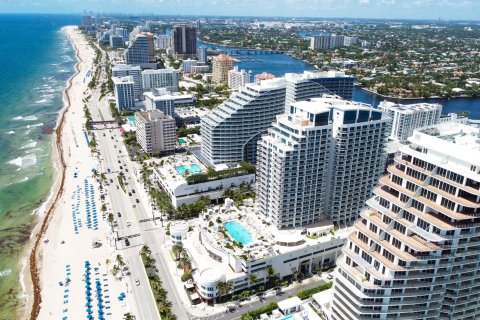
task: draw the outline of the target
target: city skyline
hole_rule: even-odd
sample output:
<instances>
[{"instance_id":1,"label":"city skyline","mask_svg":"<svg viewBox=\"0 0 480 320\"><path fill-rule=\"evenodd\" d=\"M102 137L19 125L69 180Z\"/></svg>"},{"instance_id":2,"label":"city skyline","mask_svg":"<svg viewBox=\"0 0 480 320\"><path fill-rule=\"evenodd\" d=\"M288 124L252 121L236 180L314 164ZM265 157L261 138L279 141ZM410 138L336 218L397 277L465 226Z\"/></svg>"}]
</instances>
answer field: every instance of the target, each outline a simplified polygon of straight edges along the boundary
<instances>
[{"instance_id":1,"label":"city skyline","mask_svg":"<svg viewBox=\"0 0 480 320\"><path fill-rule=\"evenodd\" d=\"M149 0L139 0L135 1L113 0L98 2L89 0L85 1L70 0L64 1L55 0L37 1L18 1L13 3L5 0L0 0L1 6L0 13L80 13L85 11L102 12L112 12L132 14L179 15L200 15L247 16L290 17L354 18L383 19L428 19L463 20L478 20L477 12L480 8L480 2L465 0L456 1L452 0L405 0L401 1L395 0L310 0L302 1L296 0L264 1L262 6L252 12L251 7L256 3L252 0L241 0L237 1L227 0L223 1L221 7L218 1L197 0L188 2L184 0L161 1Z\"/></svg>"}]
</instances>

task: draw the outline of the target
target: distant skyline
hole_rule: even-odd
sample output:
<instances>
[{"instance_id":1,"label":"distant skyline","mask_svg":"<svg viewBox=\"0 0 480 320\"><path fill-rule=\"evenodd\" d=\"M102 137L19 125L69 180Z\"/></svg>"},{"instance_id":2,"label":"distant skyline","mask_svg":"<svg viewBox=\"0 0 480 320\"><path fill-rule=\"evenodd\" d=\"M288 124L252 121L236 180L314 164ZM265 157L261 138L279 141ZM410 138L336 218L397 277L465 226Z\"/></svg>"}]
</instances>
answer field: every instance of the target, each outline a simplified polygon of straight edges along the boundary
<instances>
[{"instance_id":1,"label":"distant skyline","mask_svg":"<svg viewBox=\"0 0 480 320\"><path fill-rule=\"evenodd\" d=\"M132 14L183 15L265 16L306 17L317 17L334 18L338 17L353 18L404 19L436 19L440 18L446 20L479 20L480 0L260 0L261 6L258 0L101 0L35 0L31 1L23 0L0 0L0 12L5 13L81 13L85 11Z\"/></svg>"}]
</instances>

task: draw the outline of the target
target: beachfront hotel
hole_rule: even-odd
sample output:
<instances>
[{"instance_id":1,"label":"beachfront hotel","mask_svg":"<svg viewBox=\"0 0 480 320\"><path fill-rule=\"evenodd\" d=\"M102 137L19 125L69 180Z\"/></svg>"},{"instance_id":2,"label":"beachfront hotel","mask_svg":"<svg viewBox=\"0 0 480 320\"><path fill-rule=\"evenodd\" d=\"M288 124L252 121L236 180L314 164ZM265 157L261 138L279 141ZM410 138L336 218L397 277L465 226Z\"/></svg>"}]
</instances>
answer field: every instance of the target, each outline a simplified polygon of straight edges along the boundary
<instances>
[{"instance_id":1,"label":"beachfront hotel","mask_svg":"<svg viewBox=\"0 0 480 320\"><path fill-rule=\"evenodd\" d=\"M234 69L234 65L236 60L234 58L224 54L220 54L212 59L212 82L216 84L227 84L228 80L229 71Z\"/></svg>"},{"instance_id":2,"label":"beachfront hotel","mask_svg":"<svg viewBox=\"0 0 480 320\"><path fill-rule=\"evenodd\" d=\"M142 86L141 75L142 71L140 67L140 66L129 65L123 64L118 64L113 67L112 68L112 76L115 77L123 77L130 76L133 78L134 84L134 89L135 99L139 99L142 92Z\"/></svg>"},{"instance_id":3,"label":"beachfront hotel","mask_svg":"<svg viewBox=\"0 0 480 320\"><path fill-rule=\"evenodd\" d=\"M119 110L131 109L135 107L135 84L134 80L132 76L125 77L111 77L114 85L114 93L116 104L116 108Z\"/></svg>"},{"instance_id":4,"label":"beachfront hotel","mask_svg":"<svg viewBox=\"0 0 480 320\"><path fill-rule=\"evenodd\" d=\"M473 320L479 318L480 274L480 128L452 122L447 122L432 126L416 129L406 143L401 147L393 165L388 168L388 175L379 180L379 185L374 191L374 196L366 202L368 207L363 210L337 262L332 318L336 320L365 319L452 319Z\"/></svg>"},{"instance_id":5,"label":"beachfront hotel","mask_svg":"<svg viewBox=\"0 0 480 320\"><path fill-rule=\"evenodd\" d=\"M162 88L166 88L169 92L174 92L178 91L178 87L180 78L180 72L172 69L159 69L157 70L145 70L141 73L141 77L142 85L144 91L148 91L152 89Z\"/></svg>"},{"instance_id":6,"label":"beachfront hotel","mask_svg":"<svg viewBox=\"0 0 480 320\"><path fill-rule=\"evenodd\" d=\"M170 153L175 151L176 135L176 131L175 120L171 117L158 110L151 110L147 111L135 112L135 119L136 135L137 141L145 152L149 155Z\"/></svg>"},{"instance_id":7,"label":"beachfront hotel","mask_svg":"<svg viewBox=\"0 0 480 320\"><path fill-rule=\"evenodd\" d=\"M144 93L145 101L145 106L146 110L157 110L161 111L166 115L174 117L175 113L175 107L191 107L195 106L195 98L190 94L183 94L176 92L171 93L165 88L160 88L158 89L153 89L150 91Z\"/></svg>"},{"instance_id":8,"label":"beachfront hotel","mask_svg":"<svg viewBox=\"0 0 480 320\"><path fill-rule=\"evenodd\" d=\"M132 65L139 66L143 69L156 69L157 67L154 51L153 35L150 33L142 33L134 36L134 37L129 46L124 53L124 59L126 64Z\"/></svg>"},{"instance_id":9,"label":"beachfront hotel","mask_svg":"<svg viewBox=\"0 0 480 320\"><path fill-rule=\"evenodd\" d=\"M277 115L283 112L285 100L285 82L283 78L262 81L258 84L250 83L241 88L239 92L226 101L202 118L201 123L202 147L202 155L212 166L228 163L237 163L243 160L254 163L256 158L257 143L261 136L271 125Z\"/></svg>"},{"instance_id":10,"label":"beachfront hotel","mask_svg":"<svg viewBox=\"0 0 480 320\"><path fill-rule=\"evenodd\" d=\"M442 105L438 104L421 103L415 104L398 104L384 100L379 104L378 108L387 114L390 119L390 129L389 138L396 141L405 142L413 133L414 129L415 129L436 124L440 122L440 118L442 111Z\"/></svg>"},{"instance_id":11,"label":"beachfront hotel","mask_svg":"<svg viewBox=\"0 0 480 320\"><path fill-rule=\"evenodd\" d=\"M285 113L289 113L290 105L294 102L301 101L320 96L323 94L334 94L346 100L352 100L353 96L353 91L355 78L352 76L347 76L344 72L336 71L304 71L304 74L296 73L289 73L285 74L286 84L286 96Z\"/></svg>"},{"instance_id":12,"label":"beachfront hotel","mask_svg":"<svg viewBox=\"0 0 480 320\"><path fill-rule=\"evenodd\" d=\"M281 281L288 279L295 275L308 274L332 267L335 260L340 253L350 231L346 229L333 231L333 226L328 219L323 221L313 228L305 229L278 230L275 226L269 224L260 216L255 213L251 200L245 201L245 206L235 207L231 199L226 199L224 205L214 207L203 213L200 218L188 221L190 228L185 227L183 223L172 223L170 228L171 236L171 245L181 243L192 263L192 272L193 284L201 299L214 301L220 294L218 287L218 282L232 281L232 295L256 286L264 285L270 280L268 275L269 269ZM252 282L250 275L255 275L256 282Z\"/></svg>"},{"instance_id":13,"label":"beachfront hotel","mask_svg":"<svg viewBox=\"0 0 480 320\"><path fill-rule=\"evenodd\" d=\"M295 228L311 225L319 222L327 216L338 226L345 225L358 218L359 210L371 195L372 190L383 171L385 158L386 131L388 120L380 111L368 105L347 101L334 96L325 96L291 104L289 113L279 115L267 134L263 136L258 145L257 166L257 211L270 223L280 229Z\"/></svg>"}]
</instances>

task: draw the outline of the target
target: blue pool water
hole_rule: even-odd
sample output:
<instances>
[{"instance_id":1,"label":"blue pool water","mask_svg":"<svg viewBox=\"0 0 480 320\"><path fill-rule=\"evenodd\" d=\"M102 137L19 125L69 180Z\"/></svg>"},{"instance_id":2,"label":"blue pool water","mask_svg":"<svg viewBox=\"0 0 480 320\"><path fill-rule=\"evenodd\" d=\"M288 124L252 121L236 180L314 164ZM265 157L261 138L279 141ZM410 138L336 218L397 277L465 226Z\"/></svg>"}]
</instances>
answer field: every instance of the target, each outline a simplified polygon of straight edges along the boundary
<instances>
[{"instance_id":1,"label":"blue pool water","mask_svg":"<svg viewBox=\"0 0 480 320\"><path fill-rule=\"evenodd\" d=\"M251 234L249 232L244 226L236 221L232 220L224 223L224 227L228 232L234 239L236 241L245 245L249 244L252 240Z\"/></svg>"},{"instance_id":2,"label":"blue pool water","mask_svg":"<svg viewBox=\"0 0 480 320\"><path fill-rule=\"evenodd\" d=\"M200 167L196 164L192 164L190 165L182 165L174 167L179 174L183 174L187 169L190 173L200 172L202 171Z\"/></svg>"},{"instance_id":3,"label":"blue pool water","mask_svg":"<svg viewBox=\"0 0 480 320\"><path fill-rule=\"evenodd\" d=\"M282 320L289 320L293 319L293 315L288 315L290 316L287 316L281 319Z\"/></svg>"},{"instance_id":4,"label":"blue pool water","mask_svg":"<svg viewBox=\"0 0 480 320\"><path fill-rule=\"evenodd\" d=\"M128 119L127 117L128 121L133 122L135 122L135 117L128 117Z\"/></svg>"}]
</instances>

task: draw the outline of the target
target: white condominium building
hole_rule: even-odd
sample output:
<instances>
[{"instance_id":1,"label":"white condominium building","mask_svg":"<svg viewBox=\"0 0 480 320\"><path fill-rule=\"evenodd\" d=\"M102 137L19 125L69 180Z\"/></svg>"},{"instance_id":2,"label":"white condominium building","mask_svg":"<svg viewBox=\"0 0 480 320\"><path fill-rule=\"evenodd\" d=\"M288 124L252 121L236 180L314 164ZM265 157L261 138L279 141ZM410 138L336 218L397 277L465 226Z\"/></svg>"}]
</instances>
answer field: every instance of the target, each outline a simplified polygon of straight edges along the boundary
<instances>
[{"instance_id":1,"label":"white condominium building","mask_svg":"<svg viewBox=\"0 0 480 320\"><path fill-rule=\"evenodd\" d=\"M150 155L157 153L169 153L175 151L176 135L176 130L175 121L171 116L167 116L158 110L151 110L147 111L136 112L135 117L136 135L137 141L145 152Z\"/></svg>"},{"instance_id":2,"label":"white condominium building","mask_svg":"<svg viewBox=\"0 0 480 320\"><path fill-rule=\"evenodd\" d=\"M278 116L277 121L259 143L257 166L257 210L279 228L300 227L315 223L329 215L335 225L344 225L356 219L364 201L370 197L373 188L384 169L387 119L377 110L367 105L351 102L326 95L322 97L292 104L289 113Z\"/></svg>"},{"instance_id":3,"label":"white condominium building","mask_svg":"<svg viewBox=\"0 0 480 320\"><path fill-rule=\"evenodd\" d=\"M337 259L336 279L334 287L333 320L368 319L442 319L475 320L480 316L480 129L453 122L449 122L414 130L413 134L408 140L409 144L402 146L394 164L388 168L389 174L381 179L373 197L367 201L368 207L361 212L360 218L354 225L355 230L350 236L341 256Z\"/></svg>"},{"instance_id":4,"label":"white condominium building","mask_svg":"<svg viewBox=\"0 0 480 320\"><path fill-rule=\"evenodd\" d=\"M144 93L145 101L145 106L147 110L157 110L161 111L166 115L174 117L176 107L191 107L195 105L195 98L190 94L171 93L164 88L159 89L153 89L150 91Z\"/></svg>"},{"instance_id":5,"label":"white condominium building","mask_svg":"<svg viewBox=\"0 0 480 320\"><path fill-rule=\"evenodd\" d=\"M182 68L183 72L188 74L193 72L191 70L193 66L197 66L198 65L198 61L193 59L187 59L182 61Z\"/></svg>"},{"instance_id":6,"label":"white condominium building","mask_svg":"<svg viewBox=\"0 0 480 320\"><path fill-rule=\"evenodd\" d=\"M123 77L130 76L133 78L134 82L134 89L135 99L139 99L142 92L142 82L141 75L142 71L140 67L141 66L137 66L122 64L118 64L113 67L112 68L112 76L115 77Z\"/></svg>"},{"instance_id":7,"label":"white condominium building","mask_svg":"<svg viewBox=\"0 0 480 320\"><path fill-rule=\"evenodd\" d=\"M239 71L238 66L235 66L233 70L228 71L228 87L233 90L237 90L241 87L243 87L246 83L250 83L250 74L243 69Z\"/></svg>"},{"instance_id":8,"label":"white condominium building","mask_svg":"<svg viewBox=\"0 0 480 320\"><path fill-rule=\"evenodd\" d=\"M283 112L285 100L285 81L281 78L277 79L265 80L258 84L249 83L242 87L238 93L226 101L202 118L201 123L202 145L202 156L213 165L228 163L235 163L243 160L255 163L257 143L263 133L270 127L276 116Z\"/></svg>"},{"instance_id":9,"label":"white condominium building","mask_svg":"<svg viewBox=\"0 0 480 320\"><path fill-rule=\"evenodd\" d=\"M227 83L228 81L228 72L233 69L236 59L224 54L220 54L212 59L212 82L216 84Z\"/></svg>"},{"instance_id":10,"label":"white condominium building","mask_svg":"<svg viewBox=\"0 0 480 320\"><path fill-rule=\"evenodd\" d=\"M172 69L159 69L157 70L144 70L141 74L143 90L146 91L153 89L160 88L165 88L169 91L174 92L178 91L178 87L180 76L180 72Z\"/></svg>"},{"instance_id":11,"label":"white condominium building","mask_svg":"<svg viewBox=\"0 0 480 320\"><path fill-rule=\"evenodd\" d=\"M379 109L388 114L390 121L391 130L389 134L390 139L400 141L402 142L407 140L413 133L414 129L415 129L436 124L440 122L440 118L442 111L442 105L438 104L434 104L422 103L406 105L393 103L388 101L382 101L379 105Z\"/></svg>"},{"instance_id":12,"label":"white condominium building","mask_svg":"<svg viewBox=\"0 0 480 320\"><path fill-rule=\"evenodd\" d=\"M132 76L125 77L111 77L114 85L114 93L116 102L116 106L118 110L131 109L135 107L135 94L134 89L135 83Z\"/></svg>"},{"instance_id":13,"label":"white condominium building","mask_svg":"<svg viewBox=\"0 0 480 320\"><path fill-rule=\"evenodd\" d=\"M355 77L346 75L344 72L336 71L328 71L324 72L320 71L304 71L304 73L289 73L285 74L286 84L286 96L285 113L289 113L290 105L295 102L321 96L323 94L333 94L337 95L343 99L352 100Z\"/></svg>"},{"instance_id":14,"label":"white condominium building","mask_svg":"<svg viewBox=\"0 0 480 320\"><path fill-rule=\"evenodd\" d=\"M258 144L257 163L257 210L279 229L299 227L317 222L325 218L324 213L327 178L328 172L332 129L331 120L331 109L319 102L309 102L303 101L292 105L292 113L277 116L277 120L268 131L268 135L263 136Z\"/></svg>"}]
</instances>

